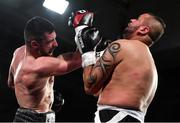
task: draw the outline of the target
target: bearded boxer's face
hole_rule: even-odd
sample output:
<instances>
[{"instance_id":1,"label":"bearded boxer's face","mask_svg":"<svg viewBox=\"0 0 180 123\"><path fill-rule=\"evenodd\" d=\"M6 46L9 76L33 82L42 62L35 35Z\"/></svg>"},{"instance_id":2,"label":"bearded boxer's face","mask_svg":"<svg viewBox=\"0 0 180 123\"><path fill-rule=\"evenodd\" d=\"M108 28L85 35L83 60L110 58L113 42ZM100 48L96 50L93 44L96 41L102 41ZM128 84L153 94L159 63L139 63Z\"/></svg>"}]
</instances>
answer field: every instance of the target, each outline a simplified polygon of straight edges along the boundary
<instances>
[{"instance_id":1,"label":"bearded boxer's face","mask_svg":"<svg viewBox=\"0 0 180 123\"><path fill-rule=\"evenodd\" d=\"M39 51L42 56L52 56L53 54L54 49L58 46L58 44L55 38L56 38L56 33L54 32L50 33L45 33L44 38L42 41L42 43L40 45Z\"/></svg>"},{"instance_id":2,"label":"bearded boxer's face","mask_svg":"<svg viewBox=\"0 0 180 123\"><path fill-rule=\"evenodd\" d=\"M128 25L125 29L123 33L123 38L128 39L132 38L132 37L136 32L140 26L140 22L136 19L131 19L129 23L128 24Z\"/></svg>"},{"instance_id":3,"label":"bearded boxer's face","mask_svg":"<svg viewBox=\"0 0 180 123\"><path fill-rule=\"evenodd\" d=\"M137 34L142 33L143 26L144 28L145 26L149 28L148 25L148 21L150 17L150 15L145 13L146 14L142 14L137 18L139 19L131 19L129 23L128 24L128 25L125 29L123 33L123 38L129 39L134 38L132 37L139 35Z\"/></svg>"}]
</instances>

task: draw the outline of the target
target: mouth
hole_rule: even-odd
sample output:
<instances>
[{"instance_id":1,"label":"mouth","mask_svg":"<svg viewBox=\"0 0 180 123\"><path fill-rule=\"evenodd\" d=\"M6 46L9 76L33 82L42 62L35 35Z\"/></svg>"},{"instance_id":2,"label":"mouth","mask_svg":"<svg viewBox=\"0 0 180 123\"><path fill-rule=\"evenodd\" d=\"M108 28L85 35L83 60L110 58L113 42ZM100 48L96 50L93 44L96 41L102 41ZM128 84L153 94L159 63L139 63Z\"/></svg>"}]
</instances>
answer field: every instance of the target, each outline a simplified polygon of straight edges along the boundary
<instances>
[{"instance_id":1,"label":"mouth","mask_svg":"<svg viewBox=\"0 0 180 123\"><path fill-rule=\"evenodd\" d=\"M54 48L50 50L49 53L53 53L55 49Z\"/></svg>"},{"instance_id":2,"label":"mouth","mask_svg":"<svg viewBox=\"0 0 180 123\"><path fill-rule=\"evenodd\" d=\"M128 22L128 27L131 26L131 21L129 24Z\"/></svg>"},{"instance_id":3,"label":"mouth","mask_svg":"<svg viewBox=\"0 0 180 123\"><path fill-rule=\"evenodd\" d=\"M53 55L53 51L55 50L51 50L47 53L51 56Z\"/></svg>"}]
</instances>

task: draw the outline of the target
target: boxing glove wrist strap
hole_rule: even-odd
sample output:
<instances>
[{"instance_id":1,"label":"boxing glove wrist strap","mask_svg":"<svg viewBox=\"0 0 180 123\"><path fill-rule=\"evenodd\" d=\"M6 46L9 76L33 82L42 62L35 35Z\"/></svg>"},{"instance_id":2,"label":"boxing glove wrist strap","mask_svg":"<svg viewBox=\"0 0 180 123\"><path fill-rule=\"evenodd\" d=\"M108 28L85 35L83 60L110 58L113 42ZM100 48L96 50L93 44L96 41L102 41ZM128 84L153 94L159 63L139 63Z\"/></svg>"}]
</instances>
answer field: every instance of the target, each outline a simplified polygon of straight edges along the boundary
<instances>
[{"instance_id":1,"label":"boxing glove wrist strap","mask_svg":"<svg viewBox=\"0 0 180 123\"><path fill-rule=\"evenodd\" d=\"M77 26L75 29L76 34L81 30L89 26L85 25L80 25L82 26Z\"/></svg>"},{"instance_id":2,"label":"boxing glove wrist strap","mask_svg":"<svg viewBox=\"0 0 180 123\"><path fill-rule=\"evenodd\" d=\"M99 60L99 59L103 54L105 50L97 52L95 52L96 57L96 61Z\"/></svg>"},{"instance_id":3,"label":"boxing glove wrist strap","mask_svg":"<svg viewBox=\"0 0 180 123\"><path fill-rule=\"evenodd\" d=\"M87 52L83 54L82 55L82 66L83 68L88 66L91 65L95 64L96 63L96 59L95 52L93 51L89 51L91 52Z\"/></svg>"}]
</instances>

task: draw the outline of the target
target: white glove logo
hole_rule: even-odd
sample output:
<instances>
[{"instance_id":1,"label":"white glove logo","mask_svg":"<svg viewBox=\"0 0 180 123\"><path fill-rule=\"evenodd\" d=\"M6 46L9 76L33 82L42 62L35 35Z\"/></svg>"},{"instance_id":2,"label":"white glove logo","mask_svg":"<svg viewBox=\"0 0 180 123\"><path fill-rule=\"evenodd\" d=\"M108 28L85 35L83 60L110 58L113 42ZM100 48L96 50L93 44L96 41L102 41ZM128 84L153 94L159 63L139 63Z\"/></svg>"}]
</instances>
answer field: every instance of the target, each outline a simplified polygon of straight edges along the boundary
<instances>
[{"instance_id":1,"label":"white glove logo","mask_svg":"<svg viewBox=\"0 0 180 123\"><path fill-rule=\"evenodd\" d=\"M83 13L88 12L85 10L79 10L78 12L82 14Z\"/></svg>"}]
</instances>

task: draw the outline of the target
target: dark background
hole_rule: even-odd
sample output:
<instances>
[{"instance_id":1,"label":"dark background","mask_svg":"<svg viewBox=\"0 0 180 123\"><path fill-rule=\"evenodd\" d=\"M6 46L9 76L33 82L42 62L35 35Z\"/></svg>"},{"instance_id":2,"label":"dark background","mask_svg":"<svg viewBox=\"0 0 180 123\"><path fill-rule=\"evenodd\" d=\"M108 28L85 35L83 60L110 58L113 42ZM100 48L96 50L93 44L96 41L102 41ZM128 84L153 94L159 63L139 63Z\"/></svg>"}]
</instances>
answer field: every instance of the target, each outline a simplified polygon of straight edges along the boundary
<instances>
[{"instance_id":1,"label":"dark background","mask_svg":"<svg viewBox=\"0 0 180 123\"><path fill-rule=\"evenodd\" d=\"M165 34L151 49L158 70L159 78L159 83L156 95L147 113L145 121L167 121L180 121L179 113L180 107L180 93L179 89L180 75L180 54L180 34L179 30L180 24L180 0L174 0L169 1L161 0L148 0L150 1L142 0L68 0L70 3L67 9L63 15L60 15L47 9L42 6L43 0L0 0L0 99L0 121L12 121L16 110L18 106L14 95L14 91L10 90L7 86L8 69L10 64L13 52L16 48L24 44L23 31L26 21L34 16L41 16L47 18L55 24L58 36L59 46L55 51L55 55L65 52L75 50L74 36L74 32L67 24L68 18L71 12L81 9L87 9L95 12L96 16L95 17L94 24L101 32L103 36L113 40L120 37L121 32L128 21L129 17L136 17L140 14L146 12L151 12L163 18L166 23L167 27ZM57 113L57 121L74 121L78 122L83 121L93 121L94 113L96 109L96 98L85 94L83 89L82 74L82 69L79 69L69 74L57 77L54 88L60 92L61 92L65 100L65 103L60 113Z\"/></svg>"}]
</instances>

